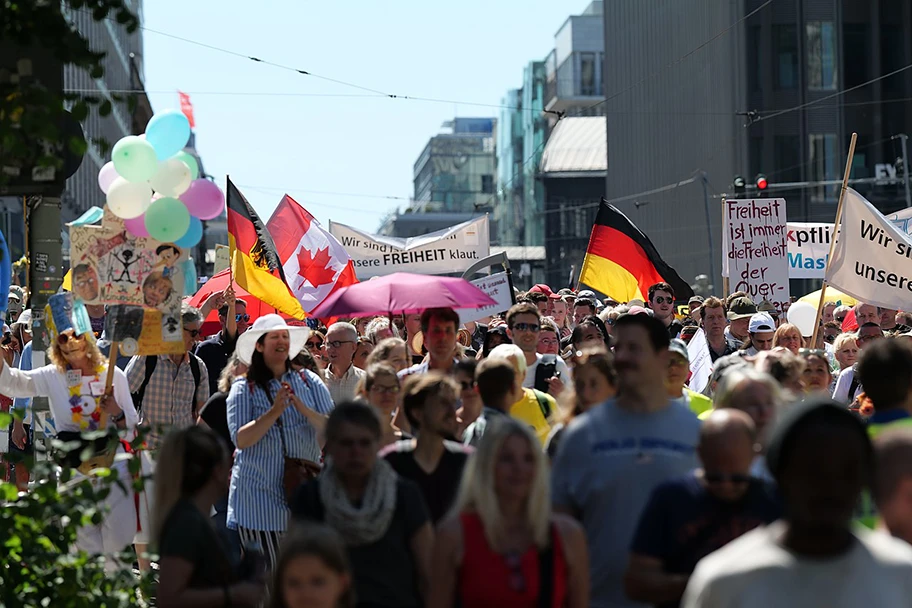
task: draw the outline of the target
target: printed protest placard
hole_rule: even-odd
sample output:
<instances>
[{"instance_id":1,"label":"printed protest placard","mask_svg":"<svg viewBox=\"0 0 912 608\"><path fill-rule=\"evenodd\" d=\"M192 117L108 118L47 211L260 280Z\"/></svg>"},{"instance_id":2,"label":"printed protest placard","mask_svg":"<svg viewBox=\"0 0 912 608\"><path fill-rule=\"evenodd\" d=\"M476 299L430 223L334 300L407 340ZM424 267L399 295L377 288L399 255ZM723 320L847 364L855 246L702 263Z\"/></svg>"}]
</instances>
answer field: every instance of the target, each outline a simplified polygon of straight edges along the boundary
<instances>
[{"instance_id":1,"label":"printed protest placard","mask_svg":"<svg viewBox=\"0 0 912 608\"><path fill-rule=\"evenodd\" d=\"M689 388L696 392L702 392L708 383L712 372L712 362L706 337L702 328L699 328L688 344L688 350L690 365L690 369Z\"/></svg>"},{"instance_id":2,"label":"printed protest placard","mask_svg":"<svg viewBox=\"0 0 912 608\"><path fill-rule=\"evenodd\" d=\"M796 279L823 279L831 241L833 225L826 223L816 223L788 222L787 227L787 237L789 272L789 278Z\"/></svg>"},{"instance_id":3,"label":"printed protest placard","mask_svg":"<svg viewBox=\"0 0 912 608\"><path fill-rule=\"evenodd\" d=\"M459 315L461 324L480 319L509 309L515 303L506 271L470 281L498 303L497 304L479 308L461 308L455 310Z\"/></svg>"},{"instance_id":4,"label":"printed protest placard","mask_svg":"<svg viewBox=\"0 0 912 608\"><path fill-rule=\"evenodd\" d=\"M907 309L912 302L912 238L879 212L871 203L849 187L845 193L843 218L833 256L826 274L826 279L829 284L860 301L884 308Z\"/></svg>"},{"instance_id":5,"label":"printed protest placard","mask_svg":"<svg viewBox=\"0 0 912 608\"><path fill-rule=\"evenodd\" d=\"M330 233L340 241L352 260L358 279L363 280L396 272L407 272L419 274L443 274L463 272L476 262L490 255L489 225L487 215L446 229L415 237L401 238L372 234L341 224L330 222Z\"/></svg>"},{"instance_id":6,"label":"printed protest placard","mask_svg":"<svg viewBox=\"0 0 912 608\"><path fill-rule=\"evenodd\" d=\"M730 291L745 291L756 303L766 299L771 302L781 311L789 302L789 269L787 241L786 208L785 199L754 199L736 200L725 200L723 207L723 276L729 277Z\"/></svg>"}]
</instances>

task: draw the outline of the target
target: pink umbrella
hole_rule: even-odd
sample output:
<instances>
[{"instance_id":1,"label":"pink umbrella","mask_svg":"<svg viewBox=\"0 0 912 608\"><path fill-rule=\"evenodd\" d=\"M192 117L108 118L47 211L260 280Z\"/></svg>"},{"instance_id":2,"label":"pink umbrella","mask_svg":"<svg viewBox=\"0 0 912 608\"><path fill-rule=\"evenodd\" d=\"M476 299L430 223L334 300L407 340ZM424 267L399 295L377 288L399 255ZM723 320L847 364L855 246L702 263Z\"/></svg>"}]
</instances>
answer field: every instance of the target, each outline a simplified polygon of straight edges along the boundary
<instances>
[{"instance_id":1,"label":"pink umbrella","mask_svg":"<svg viewBox=\"0 0 912 608\"><path fill-rule=\"evenodd\" d=\"M338 317L371 316L418 313L429 308L445 307L456 308L478 308L498 303L473 284L461 278L421 275L406 273L395 273L390 275L351 285L338 290L327 297L313 312L311 316L318 318Z\"/></svg>"}]
</instances>

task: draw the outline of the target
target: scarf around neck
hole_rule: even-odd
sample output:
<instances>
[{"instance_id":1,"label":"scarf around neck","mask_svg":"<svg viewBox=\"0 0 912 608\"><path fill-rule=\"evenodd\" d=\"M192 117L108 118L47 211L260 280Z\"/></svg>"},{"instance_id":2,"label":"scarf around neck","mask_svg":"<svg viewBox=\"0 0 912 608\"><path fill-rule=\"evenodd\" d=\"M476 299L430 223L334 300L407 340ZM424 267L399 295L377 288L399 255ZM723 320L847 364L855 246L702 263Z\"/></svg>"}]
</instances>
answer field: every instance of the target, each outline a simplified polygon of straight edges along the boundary
<instances>
[{"instance_id":1,"label":"scarf around neck","mask_svg":"<svg viewBox=\"0 0 912 608\"><path fill-rule=\"evenodd\" d=\"M319 488L320 498L325 510L325 523L339 532L347 545L353 546L370 544L382 538L389 528L396 506L397 475L390 465L384 459L378 459L370 476L360 507L353 506L337 477L331 458L328 458L323 473L320 477Z\"/></svg>"}]
</instances>

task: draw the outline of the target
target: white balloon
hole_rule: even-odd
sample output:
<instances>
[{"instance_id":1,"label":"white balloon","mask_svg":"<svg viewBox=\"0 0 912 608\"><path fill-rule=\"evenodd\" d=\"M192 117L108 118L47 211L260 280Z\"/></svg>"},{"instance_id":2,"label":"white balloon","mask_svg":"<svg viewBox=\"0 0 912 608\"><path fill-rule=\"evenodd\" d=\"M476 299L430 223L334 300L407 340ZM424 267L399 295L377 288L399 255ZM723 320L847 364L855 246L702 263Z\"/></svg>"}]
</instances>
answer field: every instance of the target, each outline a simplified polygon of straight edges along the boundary
<instances>
[{"instance_id":1,"label":"white balloon","mask_svg":"<svg viewBox=\"0 0 912 608\"><path fill-rule=\"evenodd\" d=\"M130 182L119 176L109 188L107 195L107 204L112 213L123 219L133 219L145 213L151 203L152 191L151 187L146 182Z\"/></svg>"},{"instance_id":2,"label":"white balloon","mask_svg":"<svg viewBox=\"0 0 912 608\"><path fill-rule=\"evenodd\" d=\"M190 186L192 179L190 168L183 162L177 159L168 159L159 163L158 169L154 176L148 182L156 192L160 193L164 196L175 198L184 193Z\"/></svg>"},{"instance_id":3,"label":"white balloon","mask_svg":"<svg viewBox=\"0 0 912 608\"><path fill-rule=\"evenodd\" d=\"M797 326L803 336L808 337L813 335L817 314L816 308L812 305L806 302L799 301L791 304L787 312L787 319L789 323Z\"/></svg>"}]
</instances>

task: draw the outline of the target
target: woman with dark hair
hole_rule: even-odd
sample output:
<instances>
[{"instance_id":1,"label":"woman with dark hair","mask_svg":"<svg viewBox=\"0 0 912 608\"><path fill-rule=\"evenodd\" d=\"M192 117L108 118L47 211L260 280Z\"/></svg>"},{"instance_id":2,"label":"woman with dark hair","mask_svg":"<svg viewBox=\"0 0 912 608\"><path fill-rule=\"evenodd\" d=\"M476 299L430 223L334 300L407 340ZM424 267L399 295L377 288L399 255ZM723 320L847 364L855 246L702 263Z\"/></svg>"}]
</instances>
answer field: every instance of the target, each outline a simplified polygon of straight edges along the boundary
<instances>
[{"instance_id":1,"label":"woman with dark hair","mask_svg":"<svg viewBox=\"0 0 912 608\"><path fill-rule=\"evenodd\" d=\"M418 486L396 474L389 463L377 457L381 433L381 423L374 409L364 403L349 402L338 405L330 415L326 428L326 465L321 476L302 485L292 503L292 513L295 519L327 524L340 533L347 547L360 606L375 608L411 608L425 605L434 535L428 511Z\"/></svg>"},{"instance_id":2,"label":"woman with dark hair","mask_svg":"<svg viewBox=\"0 0 912 608\"><path fill-rule=\"evenodd\" d=\"M153 544L159 548L159 585L156 599L159 606L195 608L199 606L255 607L262 601L265 588L262 580L239 580L236 563L210 519L209 513L226 488L231 468L230 455L225 445L213 431L200 427L189 427L167 434L158 455L158 466L155 473L155 495L152 532Z\"/></svg>"},{"instance_id":3,"label":"woman with dark hair","mask_svg":"<svg viewBox=\"0 0 912 608\"><path fill-rule=\"evenodd\" d=\"M507 326L504 324L496 326L489 327L484 339L483 346L481 353L481 358L487 358L491 351L496 347L502 344L511 344L512 342L507 333Z\"/></svg>"},{"instance_id":4,"label":"woman with dark hair","mask_svg":"<svg viewBox=\"0 0 912 608\"><path fill-rule=\"evenodd\" d=\"M306 327L289 327L277 313L259 318L238 340L236 350L239 360L249 365L246 377L234 380L227 401L227 418L232 440L237 447L229 494L228 527L238 529L242 548L262 550L270 567L274 564L279 541L286 528L288 517L287 497L284 482L287 467L302 464L314 474L319 470L323 431L327 417L333 406L328 390L317 375L306 370L293 371L290 360L304 347L309 331Z\"/></svg>"},{"instance_id":5,"label":"woman with dark hair","mask_svg":"<svg viewBox=\"0 0 912 608\"><path fill-rule=\"evenodd\" d=\"M585 348L608 348L609 335L604 323L600 318L594 315L591 315L584 318L581 322L577 324L572 333L570 341L575 351L579 351Z\"/></svg>"},{"instance_id":6,"label":"woman with dark hair","mask_svg":"<svg viewBox=\"0 0 912 608\"><path fill-rule=\"evenodd\" d=\"M356 608L351 570L344 543L339 534L326 525L294 525L283 542L272 585L270 608Z\"/></svg>"}]
</instances>

